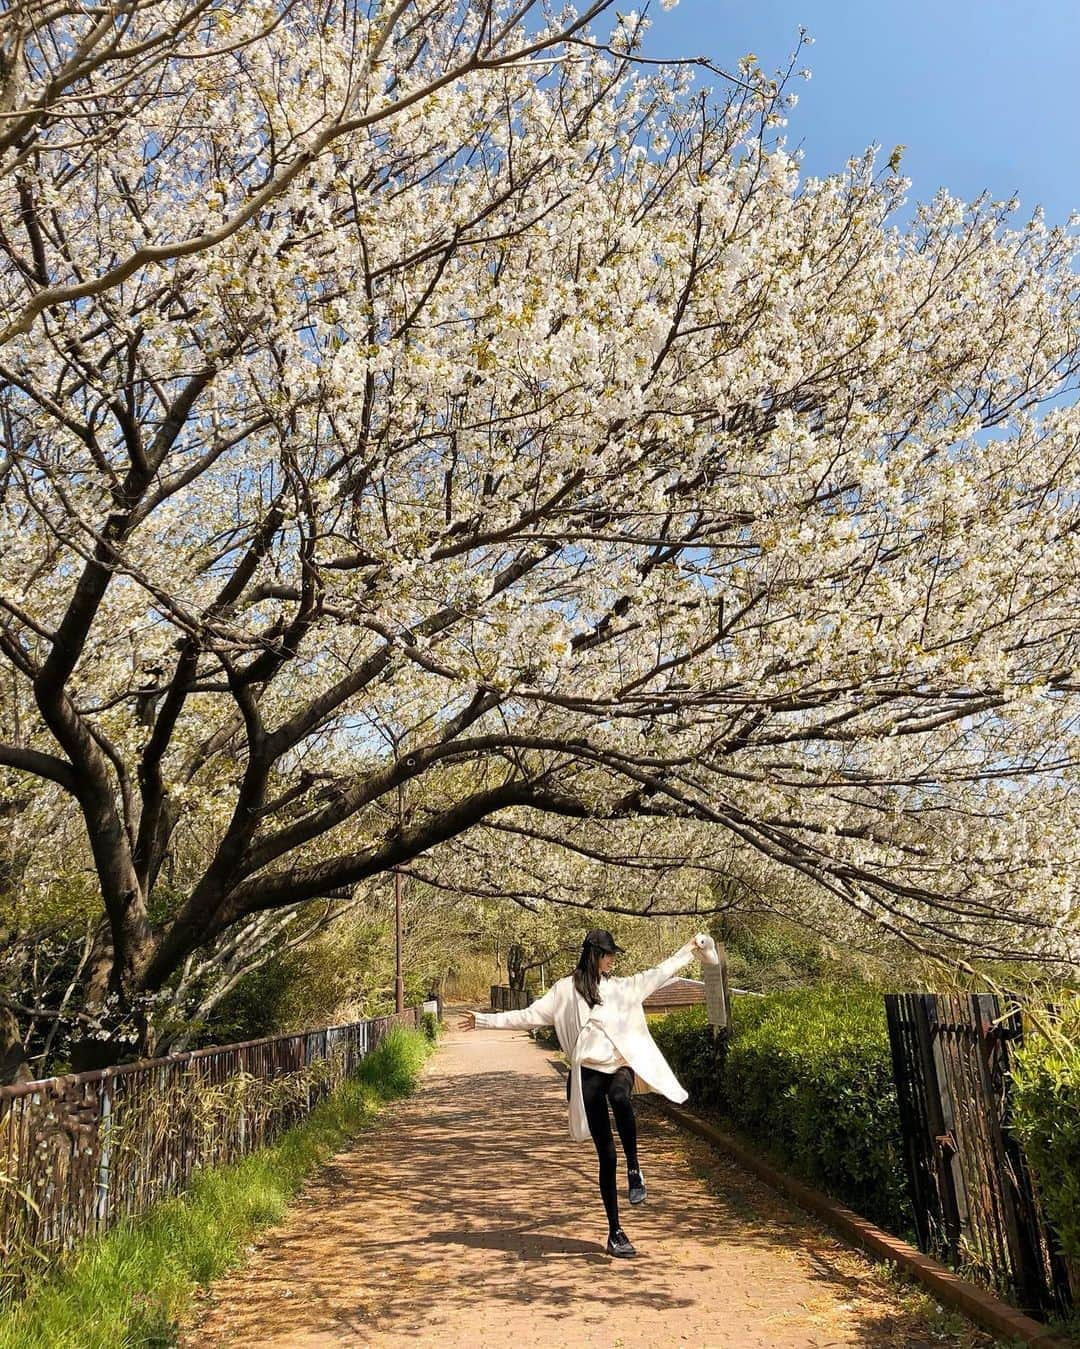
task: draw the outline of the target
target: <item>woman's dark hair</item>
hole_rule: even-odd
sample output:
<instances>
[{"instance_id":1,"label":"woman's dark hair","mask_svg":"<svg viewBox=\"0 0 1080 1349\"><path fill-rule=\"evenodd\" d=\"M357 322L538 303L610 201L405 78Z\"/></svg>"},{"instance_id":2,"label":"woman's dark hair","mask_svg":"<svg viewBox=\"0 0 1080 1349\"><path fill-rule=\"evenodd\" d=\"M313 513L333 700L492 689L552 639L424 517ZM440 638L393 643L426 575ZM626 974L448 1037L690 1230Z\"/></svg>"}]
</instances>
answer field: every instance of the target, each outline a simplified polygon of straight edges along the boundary
<instances>
[{"instance_id":1,"label":"woman's dark hair","mask_svg":"<svg viewBox=\"0 0 1080 1349\"><path fill-rule=\"evenodd\" d=\"M599 991L600 975L599 965L604 952L599 948L586 941L583 945L578 963L573 973L573 986L591 1008L602 1002Z\"/></svg>"}]
</instances>

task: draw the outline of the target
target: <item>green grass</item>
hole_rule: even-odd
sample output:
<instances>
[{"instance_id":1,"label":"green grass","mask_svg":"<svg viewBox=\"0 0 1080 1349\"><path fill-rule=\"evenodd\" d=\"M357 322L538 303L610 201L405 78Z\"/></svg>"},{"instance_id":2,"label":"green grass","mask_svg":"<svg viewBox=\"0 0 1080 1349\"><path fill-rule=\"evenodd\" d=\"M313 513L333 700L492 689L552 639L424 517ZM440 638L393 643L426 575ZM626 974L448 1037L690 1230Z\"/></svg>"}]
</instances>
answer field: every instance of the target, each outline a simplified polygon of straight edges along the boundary
<instances>
[{"instance_id":1,"label":"green grass","mask_svg":"<svg viewBox=\"0 0 1080 1349\"><path fill-rule=\"evenodd\" d=\"M422 1032L394 1029L362 1065L358 1073L319 1105L305 1121L286 1132L273 1144L230 1166L198 1174L180 1197L160 1203L141 1218L79 1248L55 1271L34 1281L20 1303L0 1310L0 1349L148 1349L174 1344L178 1321L190 1306L194 1293L240 1261L255 1231L282 1218L305 1178L373 1120L383 1102L412 1092L431 1043Z\"/></svg>"}]
</instances>

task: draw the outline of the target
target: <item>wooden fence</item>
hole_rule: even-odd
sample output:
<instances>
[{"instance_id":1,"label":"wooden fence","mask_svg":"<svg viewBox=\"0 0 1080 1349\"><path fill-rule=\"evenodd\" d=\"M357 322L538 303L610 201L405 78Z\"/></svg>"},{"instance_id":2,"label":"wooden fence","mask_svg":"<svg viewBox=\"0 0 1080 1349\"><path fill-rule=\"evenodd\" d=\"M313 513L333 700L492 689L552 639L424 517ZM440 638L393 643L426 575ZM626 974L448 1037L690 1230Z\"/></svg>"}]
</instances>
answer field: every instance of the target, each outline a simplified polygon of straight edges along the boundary
<instances>
[{"instance_id":1,"label":"wooden fence","mask_svg":"<svg viewBox=\"0 0 1080 1349\"><path fill-rule=\"evenodd\" d=\"M422 1009L413 1007L405 1013L302 1033L206 1049L164 1058L0 1088L0 1296L11 1289L34 1258L45 1259L181 1190L196 1169L226 1164L267 1143L306 1114L351 1073L394 1025L417 1026Z\"/></svg>"},{"instance_id":2,"label":"wooden fence","mask_svg":"<svg viewBox=\"0 0 1080 1349\"><path fill-rule=\"evenodd\" d=\"M532 999L529 993L521 989L513 989L508 986L491 986L490 991L491 1007L493 1011L520 1010L530 1005Z\"/></svg>"},{"instance_id":3,"label":"wooden fence","mask_svg":"<svg viewBox=\"0 0 1080 1349\"><path fill-rule=\"evenodd\" d=\"M1023 1038L1019 1014L1004 1012L995 996L983 995L892 994L885 1001L905 1151L905 1160L919 1246L1006 1293L1025 1309L1042 1314L1066 1310L1071 1301L1068 1274L1042 1212L1034 1181L1010 1125L1009 1072L1013 1047Z\"/></svg>"}]
</instances>

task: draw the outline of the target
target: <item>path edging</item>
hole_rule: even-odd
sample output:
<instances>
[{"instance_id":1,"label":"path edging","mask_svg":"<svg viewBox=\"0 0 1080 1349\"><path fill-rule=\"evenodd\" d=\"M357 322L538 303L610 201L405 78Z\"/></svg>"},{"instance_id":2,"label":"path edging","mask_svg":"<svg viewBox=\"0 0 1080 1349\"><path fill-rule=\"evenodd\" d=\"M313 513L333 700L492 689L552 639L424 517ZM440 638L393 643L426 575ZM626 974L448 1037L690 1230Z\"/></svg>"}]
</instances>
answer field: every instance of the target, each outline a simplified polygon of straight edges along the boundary
<instances>
[{"instance_id":1,"label":"path edging","mask_svg":"<svg viewBox=\"0 0 1080 1349\"><path fill-rule=\"evenodd\" d=\"M974 1321L998 1335L1046 1349L1069 1349L1050 1327L1021 1312L988 1291L955 1274L948 1267L818 1191L773 1167L736 1139L709 1122L662 1099L653 1098L666 1114L680 1125L730 1154L739 1164L825 1222L848 1241L882 1259L895 1264L929 1290L941 1302L956 1308Z\"/></svg>"}]
</instances>

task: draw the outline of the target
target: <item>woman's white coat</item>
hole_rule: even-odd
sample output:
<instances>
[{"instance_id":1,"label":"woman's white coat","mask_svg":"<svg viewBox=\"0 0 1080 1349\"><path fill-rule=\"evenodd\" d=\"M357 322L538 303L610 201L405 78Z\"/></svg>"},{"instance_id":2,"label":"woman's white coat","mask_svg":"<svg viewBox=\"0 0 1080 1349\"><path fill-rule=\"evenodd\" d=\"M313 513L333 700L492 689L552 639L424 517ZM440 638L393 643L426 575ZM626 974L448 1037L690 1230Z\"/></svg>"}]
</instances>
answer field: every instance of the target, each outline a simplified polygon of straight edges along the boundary
<instances>
[{"instance_id":1,"label":"woman's white coat","mask_svg":"<svg viewBox=\"0 0 1080 1349\"><path fill-rule=\"evenodd\" d=\"M559 980L537 1001L518 1011L475 1014L478 1028L535 1028L545 1025L553 1025L560 1044L571 1065L569 1125L572 1138L580 1142L590 1137L581 1092L581 1069L576 1054L580 1033L589 1018L600 1025L636 1076L639 1090L652 1090L679 1104L688 1098L651 1035L642 1005L645 998L665 984L699 952L700 935L655 967L632 976L604 978L600 984L602 1002L590 1010L574 988L572 975Z\"/></svg>"}]
</instances>

